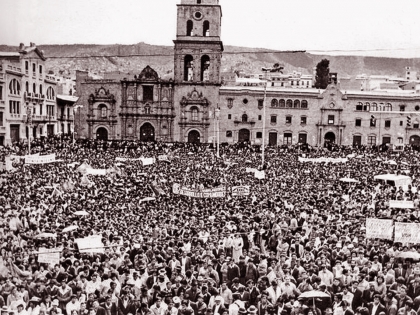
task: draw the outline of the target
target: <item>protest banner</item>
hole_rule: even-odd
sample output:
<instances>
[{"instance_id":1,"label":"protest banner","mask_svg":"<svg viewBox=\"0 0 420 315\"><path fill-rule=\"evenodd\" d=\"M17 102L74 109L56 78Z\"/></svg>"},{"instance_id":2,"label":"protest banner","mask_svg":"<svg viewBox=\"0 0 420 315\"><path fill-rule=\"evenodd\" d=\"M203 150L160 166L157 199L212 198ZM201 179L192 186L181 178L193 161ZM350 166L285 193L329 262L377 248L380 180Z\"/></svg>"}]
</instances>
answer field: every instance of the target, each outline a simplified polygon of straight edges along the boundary
<instances>
[{"instance_id":1,"label":"protest banner","mask_svg":"<svg viewBox=\"0 0 420 315\"><path fill-rule=\"evenodd\" d=\"M190 188L174 183L173 186L173 193L176 194L187 196L195 198L221 198L225 197L225 187L223 186L207 189Z\"/></svg>"},{"instance_id":2,"label":"protest banner","mask_svg":"<svg viewBox=\"0 0 420 315\"><path fill-rule=\"evenodd\" d=\"M56 162L55 158L55 154L51 154L49 155L35 155L25 156L25 164L44 164L49 163Z\"/></svg>"},{"instance_id":3,"label":"protest banner","mask_svg":"<svg viewBox=\"0 0 420 315\"><path fill-rule=\"evenodd\" d=\"M84 174L89 175L95 175L102 176L107 174L107 169L100 169L86 168L85 172L87 172Z\"/></svg>"},{"instance_id":4,"label":"protest banner","mask_svg":"<svg viewBox=\"0 0 420 315\"><path fill-rule=\"evenodd\" d=\"M420 244L420 235L419 231L420 227L420 224L416 223L409 223L395 222L395 233L394 242L409 243L416 244Z\"/></svg>"},{"instance_id":5,"label":"protest banner","mask_svg":"<svg viewBox=\"0 0 420 315\"><path fill-rule=\"evenodd\" d=\"M40 247L38 251L38 262L41 263L46 263L52 265L59 264L60 262L60 255L61 249L59 248L49 248L51 249Z\"/></svg>"},{"instance_id":6,"label":"protest banner","mask_svg":"<svg viewBox=\"0 0 420 315\"><path fill-rule=\"evenodd\" d=\"M139 161L143 159L141 158L128 158L116 157L116 159L114 160L122 162L133 161Z\"/></svg>"},{"instance_id":7,"label":"protest banner","mask_svg":"<svg viewBox=\"0 0 420 315\"><path fill-rule=\"evenodd\" d=\"M104 246L102 242L102 237L99 235L93 235L88 237L75 239L75 241L78 247L80 253L104 253Z\"/></svg>"},{"instance_id":8,"label":"protest banner","mask_svg":"<svg viewBox=\"0 0 420 315\"><path fill-rule=\"evenodd\" d=\"M155 159L153 158L142 158L140 159L143 165L144 166L151 165L155 163Z\"/></svg>"},{"instance_id":9,"label":"protest banner","mask_svg":"<svg viewBox=\"0 0 420 315\"><path fill-rule=\"evenodd\" d=\"M389 200L389 207L392 208L397 208L408 209L415 208L414 206L414 202L412 201L394 200Z\"/></svg>"},{"instance_id":10,"label":"protest banner","mask_svg":"<svg viewBox=\"0 0 420 315\"><path fill-rule=\"evenodd\" d=\"M345 163L349 160L346 158L329 158L325 157L317 158L307 158L299 157L298 160L300 162L306 162L323 163L321 162L328 163Z\"/></svg>"},{"instance_id":11,"label":"protest banner","mask_svg":"<svg viewBox=\"0 0 420 315\"><path fill-rule=\"evenodd\" d=\"M265 172L264 170L262 171L255 171L254 176L256 177L254 178L261 179L265 179Z\"/></svg>"},{"instance_id":12,"label":"protest banner","mask_svg":"<svg viewBox=\"0 0 420 315\"><path fill-rule=\"evenodd\" d=\"M233 186L232 189L232 196L248 196L250 193L250 186Z\"/></svg>"},{"instance_id":13,"label":"protest banner","mask_svg":"<svg viewBox=\"0 0 420 315\"><path fill-rule=\"evenodd\" d=\"M366 238L392 239L393 233L393 221L391 220L381 219L367 218L366 221Z\"/></svg>"},{"instance_id":14,"label":"protest banner","mask_svg":"<svg viewBox=\"0 0 420 315\"><path fill-rule=\"evenodd\" d=\"M254 173L259 170L256 169L254 168L246 168L245 171L247 173Z\"/></svg>"},{"instance_id":15,"label":"protest banner","mask_svg":"<svg viewBox=\"0 0 420 315\"><path fill-rule=\"evenodd\" d=\"M170 163L170 161L167 155L159 155L158 158L159 161L168 162Z\"/></svg>"}]
</instances>

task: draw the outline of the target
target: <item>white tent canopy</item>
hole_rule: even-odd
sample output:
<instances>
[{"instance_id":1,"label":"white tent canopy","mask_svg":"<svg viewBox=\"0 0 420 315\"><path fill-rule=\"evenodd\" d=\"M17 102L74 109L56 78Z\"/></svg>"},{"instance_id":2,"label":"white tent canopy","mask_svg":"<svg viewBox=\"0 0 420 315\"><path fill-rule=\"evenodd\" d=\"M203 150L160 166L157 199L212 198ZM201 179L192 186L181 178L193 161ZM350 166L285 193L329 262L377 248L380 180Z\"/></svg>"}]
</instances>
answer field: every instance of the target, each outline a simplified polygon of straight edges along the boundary
<instances>
[{"instance_id":1,"label":"white tent canopy","mask_svg":"<svg viewBox=\"0 0 420 315\"><path fill-rule=\"evenodd\" d=\"M403 175L387 174L380 174L382 175L378 175L374 176L374 179L384 181L396 187L403 187L403 190L407 190L409 185L413 182L410 176Z\"/></svg>"}]
</instances>

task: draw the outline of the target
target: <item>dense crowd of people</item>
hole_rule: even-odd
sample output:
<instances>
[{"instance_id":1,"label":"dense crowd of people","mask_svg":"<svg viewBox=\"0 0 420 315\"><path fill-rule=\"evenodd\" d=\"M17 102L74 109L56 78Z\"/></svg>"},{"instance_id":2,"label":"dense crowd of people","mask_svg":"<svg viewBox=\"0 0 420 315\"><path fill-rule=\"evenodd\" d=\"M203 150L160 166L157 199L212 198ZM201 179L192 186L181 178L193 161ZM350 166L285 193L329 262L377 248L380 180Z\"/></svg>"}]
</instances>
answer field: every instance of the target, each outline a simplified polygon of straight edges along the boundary
<instances>
[{"instance_id":1,"label":"dense crowd of people","mask_svg":"<svg viewBox=\"0 0 420 315\"><path fill-rule=\"evenodd\" d=\"M0 237L2 241L0 264L0 315L206 315L353 315L420 315L420 268L416 264L417 244L401 244L388 240L366 238L365 218L384 218L405 222L418 222L419 153L408 148L402 152L363 147L356 148L336 146L333 151L308 146L268 147L265 152L265 162L262 167L260 148L246 144L222 145L218 158L212 146L183 143L143 143L132 141L73 141L65 138L53 138L41 141L36 139L31 144L31 154L56 154L57 163L26 165L23 159L13 159L14 171L2 171L0 178ZM195 198L172 193L173 183L197 191L225 186L225 197ZM373 176L386 173L409 174L413 183L404 189L375 181ZM6 156L25 156L28 148L23 143L0 148L0 160L4 162ZM79 250L77 240L98 234L104 246L85 251ZM347 163L302 163L297 159L301 157L349 157ZM56 264L38 262L40 248L55 249L61 256ZM388 200L412 200L417 209L391 209ZM82 170L86 167L113 170L105 175L88 175ZM249 196L234 196L231 189L236 186L249 186ZM265 179L259 179L246 169L265 170ZM154 164L144 166L140 158L156 158ZM342 177L356 179L355 183L339 181Z\"/></svg>"}]
</instances>

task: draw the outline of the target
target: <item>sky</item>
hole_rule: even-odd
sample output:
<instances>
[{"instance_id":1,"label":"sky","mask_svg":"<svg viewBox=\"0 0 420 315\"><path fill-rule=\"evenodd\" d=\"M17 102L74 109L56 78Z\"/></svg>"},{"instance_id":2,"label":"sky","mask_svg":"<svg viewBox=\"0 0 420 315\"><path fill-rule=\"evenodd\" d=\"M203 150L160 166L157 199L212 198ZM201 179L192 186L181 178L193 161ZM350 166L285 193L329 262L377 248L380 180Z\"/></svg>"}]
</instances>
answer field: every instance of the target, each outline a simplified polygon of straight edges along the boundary
<instances>
[{"instance_id":1,"label":"sky","mask_svg":"<svg viewBox=\"0 0 420 315\"><path fill-rule=\"evenodd\" d=\"M264 48L278 50L304 50L312 52L328 52L332 54L350 54L403 57L409 58L420 57L420 0L414 0L224 0L220 0L223 14L222 23L222 39L225 45ZM27 45L31 42L38 44L135 44L141 42L160 45L173 45L172 41L176 35L176 5L182 0L0 0L0 12L5 13L0 20L0 44L4 44L18 46L21 42Z\"/></svg>"}]
</instances>

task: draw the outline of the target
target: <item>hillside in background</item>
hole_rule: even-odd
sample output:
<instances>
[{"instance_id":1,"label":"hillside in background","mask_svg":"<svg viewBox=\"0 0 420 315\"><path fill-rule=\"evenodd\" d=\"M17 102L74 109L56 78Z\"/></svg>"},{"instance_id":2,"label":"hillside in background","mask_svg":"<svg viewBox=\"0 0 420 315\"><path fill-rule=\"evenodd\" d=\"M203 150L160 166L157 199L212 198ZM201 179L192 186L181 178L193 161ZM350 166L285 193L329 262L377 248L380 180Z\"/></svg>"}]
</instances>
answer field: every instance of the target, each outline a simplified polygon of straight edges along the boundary
<instances>
[{"instance_id":1,"label":"hillside in background","mask_svg":"<svg viewBox=\"0 0 420 315\"><path fill-rule=\"evenodd\" d=\"M47 59L47 69L57 74L61 73L73 75L76 70L87 70L98 73L103 72L118 72L136 74L140 72L145 66L149 65L153 68L164 78L172 77L173 69L173 46L157 46L144 43L139 43L132 45L83 45L79 44L69 45L41 45L37 47L44 52ZM403 76L405 66L411 66L413 70L420 70L420 58L412 59L354 56L339 56L317 55L304 52L275 52L265 49L225 46L225 51L222 60L222 70L242 70L249 73L261 73L261 67L271 66L275 63L283 64L286 72L299 71L306 74L311 74L312 70L321 59L326 58L330 60L330 72L338 72L339 77L354 76L361 74L378 75ZM18 51L18 46L10 46L0 45L0 51Z\"/></svg>"}]
</instances>

